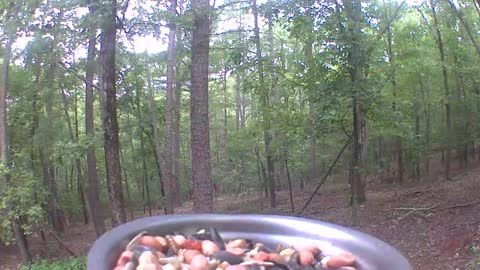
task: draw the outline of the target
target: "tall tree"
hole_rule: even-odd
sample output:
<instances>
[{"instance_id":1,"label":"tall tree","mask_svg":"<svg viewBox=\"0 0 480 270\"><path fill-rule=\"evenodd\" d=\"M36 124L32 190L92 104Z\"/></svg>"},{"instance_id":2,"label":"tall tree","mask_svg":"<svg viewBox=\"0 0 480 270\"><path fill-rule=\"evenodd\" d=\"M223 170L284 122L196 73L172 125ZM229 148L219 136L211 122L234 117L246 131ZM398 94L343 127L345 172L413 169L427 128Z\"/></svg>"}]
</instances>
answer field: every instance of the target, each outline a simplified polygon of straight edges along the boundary
<instances>
[{"instance_id":1,"label":"tall tree","mask_svg":"<svg viewBox=\"0 0 480 270\"><path fill-rule=\"evenodd\" d=\"M446 141L447 147L446 151L445 170L445 179L450 180L451 157L452 143L453 135L452 137L451 122L452 115L451 111L450 96L450 91L448 79L447 64L444 43L440 29L436 6L437 4L436 0L429 0L429 2L433 18L433 33L437 46L439 53L442 73L443 81L443 85L445 93L445 105Z\"/></svg>"},{"instance_id":2,"label":"tall tree","mask_svg":"<svg viewBox=\"0 0 480 270\"><path fill-rule=\"evenodd\" d=\"M164 170L165 178L165 182L167 187L166 200L167 210L169 214L174 212L175 201L174 197L180 195L173 193L176 181L174 171L175 154L174 156L175 148L174 120L175 110L175 97L174 93L175 89L174 85L176 48L176 25L173 21L173 19L176 13L177 4L177 0L170 0L170 14L172 17L172 21L169 22L169 27L167 55L167 74L166 97L167 108L166 113L166 134L165 132L166 139L165 166Z\"/></svg>"},{"instance_id":3,"label":"tall tree","mask_svg":"<svg viewBox=\"0 0 480 270\"><path fill-rule=\"evenodd\" d=\"M192 53L191 78L192 82L191 97L191 109L190 113L191 121L191 151L193 191L194 213L200 213L213 212L213 189L211 177L210 135L209 130L208 99L208 72L209 56L210 24L210 8L208 0L192 0L192 9L194 12L194 24L192 36Z\"/></svg>"},{"instance_id":4,"label":"tall tree","mask_svg":"<svg viewBox=\"0 0 480 270\"><path fill-rule=\"evenodd\" d=\"M87 168L88 182L87 193L90 216L94 226L97 237L98 237L104 233L105 229L104 221L102 217L102 207L99 195L99 183L98 179L96 154L93 145L89 145L87 151ZM93 25L87 29L88 37L88 45L85 89L86 92L85 97L85 125L86 135L92 140L94 136L94 86L93 82L95 70L96 34L96 27ZM89 11L92 18L95 16L91 1L89 1Z\"/></svg>"},{"instance_id":5,"label":"tall tree","mask_svg":"<svg viewBox=\"0 0 480 270\"><path fill-rule=\"evenodd\" d=\"M274 160L271 145L272 140L271 127L269 112L270 103L269 98L269 92L266 87L265 82L264 65L263 67L262 51L260 37L259 21L257 1L256 0L252 0L252 11L254 18L254 32L257 60L258 86L260 97L263 115L262 114L264 141L267 164L267 183L269 188L270 202L270 207L276 207L275 184L274 181Z\"/></svg>"},{"instance_id":6,"label":"tall tree","mask_svg":"<svg viewBox=\"0 0 480 270\"><path fill-rule=\"evenodd\" d=\"M348 37L347 41L348 47L348 63L351 82L351 87L354 92L352 96L353 140L353 145L350 176L350 181L352 197L353 211L353 224L358 223L357 210L358 204L366 201L365 188L365 181L362 177L361 173L364 165L366 134L366 129L365 106L362 102L362 95L365 90L363 87L364 73L363 69L365 64L362 32L362 25L363 17L361 1L357 0L350 0L344 2L347 19L347 25Z\"/></svg>"},{"instance_id":7,"label":"tall tree","mask_svg":"<svg viewBox=\"0 0 480 270\"><path fill-rule=\"evenodd\" d=\"M102 18L101 27L102 31L100 56L101 66L101 87L105 95L104 104L103 126L104 130L104 145L106 169L108 192L112 210L113 224L115 226L126 222L126 215L122 187L122 180L120 164L119 147L119 140L116 101L116 68L115 64L116 48L116 35L117 25L116 21L117 15L117 0L112 0L104 2L104 13L101 14Z\"/></svg>"},{"instance_id":8,"label":"tall tree","mask_svg":"<svg viewBox=\"0 0 480 270\"><path fill-rule=\"evenodd\" d=\"M15 30L13 29L14 25L12 20L18 13L21 4L17 4L13 10L9 10L4 18L4 30L7 34L7 38L3 56L3 59L0 86L0 162L4 169L2 169L2 178L4 178L6 186L11 186L11 181L9 171L10 164L9 157L9 152L7 134L7 99L8 91L9 69L10 62L12 51L12 45L14 41L14 36ZM11 223L14 235L21 257L23 264L31 264L31 256L29 252L24 232L21 227L19 219L15 217L11 219Z\"/></svg>"},{"instance_id":9,"label":"tall tree","mask_svg":"<svg viewBox=\"0 0 480 270\"><path fill-rule=\"evenodd\" d=\"M387 25L387 49L388 59L390 66L390 81L392 85L393 97L392 109L394 113L397 111L398 95L397 91L398 91L397 83L396 78L396 68L394 52L393 47L393 34L391 25ZM395 180L399 183L403 183L403 174L404 168L403 164L402 141L401 137L397 136L395 139L396 157L398 174L398 178ZM389 6L388 11L392 10L391 9L392 4L390 1L387 6ZM387 13L390 14L390 12Z\"/></svg>"}]
</instances>

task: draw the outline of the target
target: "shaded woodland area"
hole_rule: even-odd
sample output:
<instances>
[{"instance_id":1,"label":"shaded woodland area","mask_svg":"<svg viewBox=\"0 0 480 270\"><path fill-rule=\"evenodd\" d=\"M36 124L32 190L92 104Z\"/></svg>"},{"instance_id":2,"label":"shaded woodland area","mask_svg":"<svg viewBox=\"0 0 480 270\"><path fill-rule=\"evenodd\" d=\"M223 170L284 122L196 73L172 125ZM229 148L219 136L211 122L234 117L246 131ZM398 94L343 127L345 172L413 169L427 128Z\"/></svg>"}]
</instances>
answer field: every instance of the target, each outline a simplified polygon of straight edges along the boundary
<instances>
[{"instance_id":1,"label":"shaded woodland area","mask_svg":"<svg viewBox=\"0 0 480 270\"><path fill-rule=\"evenodd\" d=\"M97 237L113 227L144 215L183 213L244 212L236 203L249 197L257 212L278 213L326 219L349 226L363 226L371 221L367 209L382 211L379 202L385 203L402 220L426 212L443 212L476 205L475 194L465 195L469 202L443 201L421 208L410 205L406 212L400 203L425 202L417 199L433 190L446 196L462 187L471 192L477 188L475 179L456 185L459 173L476 168L480 159L480 43L480 0L372 1L348 0L254 0L236 1L180 0L160 1L24 0L20 1L0 1L1 24L0 133L0 212L5 218L0 224L0 247L18 246L18 254L24 264L32 263L32 245L52 239L68 248L62 238L68 238L71 224L84 224ZM343 215L339 218L316 216L312 208L325 206L318 202L316 193L325 182L349 195L340 198L334 190L327 189L324 193L340 202ZM480 234L480 228L463 246L473 247ZM145 51L139 51L139 43L146 45ZM406 186L423 187L412 191ZM359 227L369 232L374 227Z\"/></svg>"}]
</instances>

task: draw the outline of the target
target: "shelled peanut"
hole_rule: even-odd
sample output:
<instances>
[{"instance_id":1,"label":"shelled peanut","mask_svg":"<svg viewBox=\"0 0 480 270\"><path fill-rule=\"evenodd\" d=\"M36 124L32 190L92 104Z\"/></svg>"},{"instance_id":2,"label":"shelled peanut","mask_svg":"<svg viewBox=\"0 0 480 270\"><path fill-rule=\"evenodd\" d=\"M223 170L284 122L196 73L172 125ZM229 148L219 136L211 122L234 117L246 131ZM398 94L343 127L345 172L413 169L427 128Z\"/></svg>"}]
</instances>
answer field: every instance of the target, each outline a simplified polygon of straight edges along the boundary
<instances>
[{"instance_id":1,"label":"shelled peanut","mask_svg":"<svg viewBox=\"0 0 480 270\"><path fill-rule=\"evenodd\" d=\"M133 238L119 257L113 270L323 270L356 270L356 259L351 253L345 252L327 255L322 252L318 245L314 242L305 243L288 247L279 245L275 250L261 243L256 243L247 239L235 239L225 242L220 235L213 227L208 230L203 230L189 236L179 235L169 235L163 236L149 235L145 231Z\"/></svg>"}]
</instances>

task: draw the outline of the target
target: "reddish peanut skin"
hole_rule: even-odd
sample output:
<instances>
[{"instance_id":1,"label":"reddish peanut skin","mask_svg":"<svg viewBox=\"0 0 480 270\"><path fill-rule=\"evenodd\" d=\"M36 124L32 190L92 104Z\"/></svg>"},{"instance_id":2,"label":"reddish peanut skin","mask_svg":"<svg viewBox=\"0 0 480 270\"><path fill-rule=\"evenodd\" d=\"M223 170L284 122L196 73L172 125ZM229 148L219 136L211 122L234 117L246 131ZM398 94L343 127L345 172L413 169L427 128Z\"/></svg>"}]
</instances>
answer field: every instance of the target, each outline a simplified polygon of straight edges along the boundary
<instances>
[{"instance_id":1,"label":"reddish peanut skin","mask_svg":"<svg viewBox=\"0 0 480 270\"><path fill-rule=\"evenodd\" d=\"M117 266L122 266L122 267L126 265L129 261L131 261L133 256L133 252L131 251L124 251L121 255L117 261Z\"/></svg>"},{"instance_id":2,"label":"reddish peanut skin","mask_svg":"<svg viewBox=\"0 0 480 270\"><path fill-rule=\"evenodd\" d=\"M312 253L312 252L309 251L304 249L304 250L299 251L299 255L298 260L299 260L299 264L303 266L309 266L313 264L314 262L314 257Z\"/></svg>"},{"instance_id":3,"label":"reddish peanut skin","mask_svg":"<svg viewBox=\"0 0 480 270\"><path fill-rule=\"evenodd\" d=\"M212 241L208 240L204 240L203 242L202 240L202 250L203 254L207 255L211 255L216 252L220 250L217 244Z\"/></svg>"},{"instance_id":4,"label":"reddish peanut skin","mask_svg":"<svg viewBox=\"0 0 480 270\"><path fill-rule=\"evenodd\" d=\"M185 262L189 264L191 263L193 259L196 255L201 254L200 251L196 250L186 250L183 255L184 257Z\"/></svg>"},{"instance_id":5,"label":"reddish peanut skin","mask_svg":"<svg viewBox=\"0 0 480 270\"><path fill-rule=\"evenodd\" d=\"M157 249L157 250L161 250L165 248L165 246L166 248L168 244L166 239L164 237L160 236L156 236L155 238L157 241L160 248L161 245L161 249Z\"/></svg>"},{"instance_id":6,"label":"reddish peanut skin","mask_svg":"<svg viewBox=\"0 0 480 270\"><path fill-rule=\"evenodd\" d=\"M186 239L184 242L183 247L184 249L197 250L201 251L202 249L202 242L200 241L195 240L191 239Z\"/></svg>"},{"instance_id":7,"label":"reddish peanut skin","mask_svg":"<svg viewBox=\"0 0 480 270\"><path fill-rule=\"evenodd\" d=\"M205 256L203 254L199 254L194 256L191 263L190 264L190 270L207 270L209 269L209 265L207 260Z\"/></svg>"},{"instance_id":8,"label":"reddish peanut skin","mask_svg":"<svg viewBox=\"0 0 480 270\"><path fill-rule=\"evenodd\" d=\"M269 254L265 252L258 252L253 258L254 260L261 261L265 261L269 259Z\"/></svg>"},{"instance_id":9,"label":"reddish peanut skin","mask_svg":"<svg viewBox=\"0 0 480 270\"><path fill-rule=\"evenodd\" d=\"M269 256L268 260L277 264L282 264L282 265L286 264L286 260L282 256L277 253L270 253Z\"/></svg>"},{"instance_id":10,"label":"reddish peanut skin","mask_svg":"<svg viewBox=\"0 0 480 270\"><path fill-rule=\"evenodd\" d=\"M157 250L162 250L164 246L161 244L157 238L157 237L146 235L142 237L140 241L140 244L144 245L149 246Z\"/></svg>"},{"instance_id":11,"label":"reddish peanut skin","mask_svg":"<svg viewBox=\"0 0 480 270\"><path fill-rule=\"evenodd\" d=\"M123 270L124 268L124 266L117 266L112 270Z\"/></svg>"},{"instance_id":12,"label":"reddish peanut skin","mask_svg":"<svg viewBox=\"0 0 480 270\"><path fill-rule=\"evenodd\" d=\"M327 263L328 267L333 268L338 268L346 266L351 266L355 263L355 259L353 255L350 253L346 252L342 252L331 256Z\"/></svg>"}]
</instances>

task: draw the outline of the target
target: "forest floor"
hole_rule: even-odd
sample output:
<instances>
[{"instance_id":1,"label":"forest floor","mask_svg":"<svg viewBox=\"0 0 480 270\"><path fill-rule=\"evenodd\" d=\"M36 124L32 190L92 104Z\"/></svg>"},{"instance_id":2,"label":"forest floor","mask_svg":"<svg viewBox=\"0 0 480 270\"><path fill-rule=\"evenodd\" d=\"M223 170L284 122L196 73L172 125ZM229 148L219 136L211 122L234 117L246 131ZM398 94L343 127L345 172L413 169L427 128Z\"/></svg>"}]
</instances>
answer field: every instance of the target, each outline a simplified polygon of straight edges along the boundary
<instances>
[{"instance_id":1,"label":"forest floor","mask_svg":"<svg viewBox=\"0 0 480 270\"><path fill-rule=\"evenodd\" d=\"M360 207L360 225L351 227L351 208L348 203L349 199L349 190L344 186L329 184L322 188L305 211L304 217L326 221L350 227L373 235L393 245L408 257L416 270L464 270L476 270L480 269L468 265L475 257L480 260L480 253L472 252L472 246L480 246L480 166L474 164L468 169L454 169L452 181L439 180L398 186L371 183L368 187L367 195L368 201ZM271 213L287 215L291 212L288 191L279 191L277 197L279 206L273 211L266 209L258 212L259 200L254 196L240 196L232 202L232 196L216 198L216 205L220 213ZM63 242L78 255L86 255L96 238L92 226L80 224L72 224L61 237ZM50 259L67 258L71 255L52 237L47 237L47 243L43 244L38 238L32 236L29 242L32 254ZM18 262L16 245L4 247L0 246L0 269L15 269ZM301 208L312 192L313 187L295 191L294 205L297 209ZM178 209L178 213L190 213L192 205L190 201ZM138 212L139 217L145 215Z\"/></svg>"}]
</instances>

